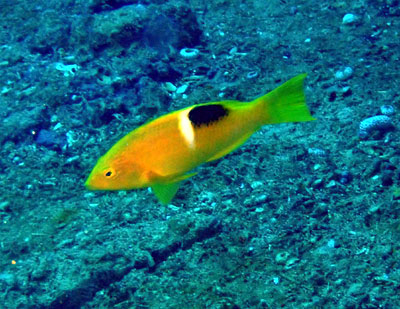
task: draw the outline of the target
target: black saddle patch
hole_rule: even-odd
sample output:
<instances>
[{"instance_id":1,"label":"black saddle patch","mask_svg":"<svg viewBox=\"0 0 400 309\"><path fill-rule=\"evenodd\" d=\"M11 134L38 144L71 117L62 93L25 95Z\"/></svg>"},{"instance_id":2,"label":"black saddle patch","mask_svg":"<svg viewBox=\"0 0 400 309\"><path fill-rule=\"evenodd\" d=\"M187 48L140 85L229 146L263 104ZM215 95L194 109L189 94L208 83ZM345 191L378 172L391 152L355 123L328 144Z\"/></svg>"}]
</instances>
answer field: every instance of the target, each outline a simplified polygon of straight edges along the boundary
<instances>
[{"instance_id":1,"label":"black saddle patch","mask_svg":"<svg viewBox=\"0 0 400 309\"><path fill-rule=\"evenodd\" d=\"M189 112L188 117L191 122L195 127L199 127L204 125L208 125L221 119L222 118L227 116L230 111L220 104L211 104L209 105L204 105L195 107Z\"/></svg>"}]
</instances>

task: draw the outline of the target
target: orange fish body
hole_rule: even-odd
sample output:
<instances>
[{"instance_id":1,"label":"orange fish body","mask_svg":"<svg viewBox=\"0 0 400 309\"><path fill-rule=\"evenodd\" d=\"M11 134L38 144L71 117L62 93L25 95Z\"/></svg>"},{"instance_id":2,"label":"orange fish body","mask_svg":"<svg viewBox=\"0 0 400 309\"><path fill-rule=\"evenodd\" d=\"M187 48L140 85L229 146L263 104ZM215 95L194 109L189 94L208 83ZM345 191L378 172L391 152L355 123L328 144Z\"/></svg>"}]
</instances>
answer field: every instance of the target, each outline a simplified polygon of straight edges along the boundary
<instances>
[{"instance_id":1,"label":"orange fish body","mask_svg":"<svg viewBox=\"0 0 400 309\"><path fill-rule=\"evenodd\" d=\"M136 188L151 187L161 203L166 204L170 202L177 190L181 181L194 175L187 173L203 163L218 159L234 150L241 145L255 132L266 124L314 120L306 106L303 90L303 81L306 75L302 74L295 77L271 92L251 102L225 101L200 104L191 106L168 114L151 121L132 131L116 143L105 155L100 158L85 183L86 187L91 190L127 190Z\"/></svg>"}]
</instances>

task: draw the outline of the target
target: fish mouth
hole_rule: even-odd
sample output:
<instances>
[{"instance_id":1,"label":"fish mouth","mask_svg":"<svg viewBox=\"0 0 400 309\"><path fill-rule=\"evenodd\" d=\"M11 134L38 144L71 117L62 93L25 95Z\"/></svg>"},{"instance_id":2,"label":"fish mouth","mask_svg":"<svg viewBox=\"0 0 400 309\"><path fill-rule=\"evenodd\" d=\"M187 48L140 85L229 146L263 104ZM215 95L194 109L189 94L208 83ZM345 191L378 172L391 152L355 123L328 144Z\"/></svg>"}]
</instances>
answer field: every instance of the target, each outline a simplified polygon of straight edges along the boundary
<instances>
[{"instance_id":1,"label":"fish mouth","mask_svg":"<svg viewBox=\"0 0 400 309\"><path fill-rule=\"evenodd\" d=\"M109 186L107 186L107 184L100 182L99 182L95 179L94 179L89 176L87 180L85 181L84 185L86 188L87 189L91 191L108 191L115 190L119 190L121 189L116 189Z\"/></svg>"}]
</instances>

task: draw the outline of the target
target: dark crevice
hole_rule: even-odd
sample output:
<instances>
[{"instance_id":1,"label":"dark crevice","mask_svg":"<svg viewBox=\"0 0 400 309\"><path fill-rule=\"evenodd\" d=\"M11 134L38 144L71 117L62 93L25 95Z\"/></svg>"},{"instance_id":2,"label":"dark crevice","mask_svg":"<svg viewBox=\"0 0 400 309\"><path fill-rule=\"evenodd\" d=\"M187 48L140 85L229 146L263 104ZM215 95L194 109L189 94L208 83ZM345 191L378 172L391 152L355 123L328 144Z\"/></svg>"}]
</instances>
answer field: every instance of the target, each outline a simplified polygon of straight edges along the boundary
<instances>
[{"instance_id":1,"label":"dark crevice","mask_svg":"<svg viewBox=\"0 0 400 309\"><path fill-rule=\"evenodd\" d=\"M153 272L157 267L161 263L180 250L187 250L191 248L194 243L203 241L213 237L220 233L222 229L222 222L218 219L214 218L208 225L199 228L192 233L185 239L180 240L162 248L153 250L150 253L154 261L154 265L150 266L148 261L142 260L138 260L131 264L130 264L123 268L100 270L91 274L90 278L83 281L73 289L66 291L50 303L46 308L55 309L61 308L66 309L80 308L93 299L97 292L110 287L110 285L122 280L130 272L135 269L141 269L148 268L149 272ZM114 256L114 260L118 259Z\"/></svg>"}]
</instances>

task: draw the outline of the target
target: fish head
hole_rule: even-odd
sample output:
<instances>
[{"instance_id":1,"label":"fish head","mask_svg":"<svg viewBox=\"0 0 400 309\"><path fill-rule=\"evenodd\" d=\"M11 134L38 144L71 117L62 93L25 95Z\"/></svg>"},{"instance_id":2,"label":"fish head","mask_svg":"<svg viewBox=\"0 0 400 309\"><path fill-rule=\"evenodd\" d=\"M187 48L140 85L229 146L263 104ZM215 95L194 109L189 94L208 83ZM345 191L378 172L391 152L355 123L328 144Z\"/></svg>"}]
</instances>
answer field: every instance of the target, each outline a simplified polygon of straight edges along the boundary
<instances>
[{"instance_id":1,"label":"fish head","mask_svg":"<svg viewBox=\"0 0 400 309\"><path fill-rule=\"evenodd\" d=\"M110 160L107 155L103 157L101 157L89 175L85 183L86 188L90 190L128 190L136 188L140 188L146 186L142 168L138 165L131 161L121 157L116 159Z\"/></svg>"}]
</instances>

